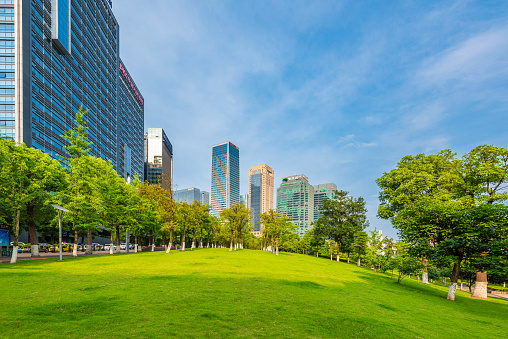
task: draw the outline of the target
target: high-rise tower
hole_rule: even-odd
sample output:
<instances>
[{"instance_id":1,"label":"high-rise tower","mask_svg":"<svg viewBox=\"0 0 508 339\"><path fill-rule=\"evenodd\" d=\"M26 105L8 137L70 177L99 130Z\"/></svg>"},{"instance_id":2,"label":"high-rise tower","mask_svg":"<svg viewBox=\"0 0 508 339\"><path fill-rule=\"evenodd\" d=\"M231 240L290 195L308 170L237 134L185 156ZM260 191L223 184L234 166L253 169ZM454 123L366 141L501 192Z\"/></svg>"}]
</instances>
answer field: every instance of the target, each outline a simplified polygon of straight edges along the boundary
<instances>
[{"instance_id":1,"label":"high-rise tower","mask_svg":"<svg viewBox=\"0 0 508 339\"><path fill-rule=\"evenodd\" d=\"M1 0L0 8L0 137L20 142L47 153L54 159L67 155L64 148L68 143L61 135L73 126L76 113L81 105L89 112L85 117L89 139L92 143L90 154L111 161L116 171L128 180L137 172L143 178L143 147L144 99L120 57L119 48L119 26L114 16L109 0Z\"/></svg>"},{"instance_id":2,"label":"high-rise tower","mask_svg":"<svg viewBox=\"0 0 508 339\"><path fill-rule=\"evenodd\" d=\"M148 128L148 133L144 135L145 147L145 175L144 180L147 181L151 184L158 184L162 175L172 184L173 178L173 147L167 136L162 128ZM162 187L169 190L168 184L165 180L162 180Z\"/></svg>"},{"instance_id":3,"label":"high-rise tower","mask_svg":"<svg viewBox=\"0 0 508 339\"><path fill-rule=\"evenodd\" d=\"M292 222L298 227L296 231L301 238L309 230L313 227L311 224L314 219L314 190L313 186L309 184L308 178L304 175L297 175L289 177L283 179L281 185L277 190L277 211L282 214L290 217Z\"/></svg>"},{"instance_id":4,"label":"high-rise tower","mask_svg":"<svg viewBox=\"0 0 508 339\"><path fill-rule=\"evenodd\" d=\"M259 223L260 218L259 215L268 211L274 207L274 172L271 167L265 164L251 167L249 171L249 193L248 197L249 201L248 207L253 211L252 216L252 226L255 227L252 233L256 236L261 236L262 227Z\"/></svg>"},{"instance_id":5,"label":"high-rise tower","mask_svg":"<svg viewBox=\"0 0 508 339\"><path fill-rule=\"evenodd\" d=\"M324 200L327 199L332 200L334 192L337 190L337 185L333 183L327 183L325 184L321 184L313 186L314 190L314 222L324 215L320 209L323 205Z\"/></svg>"},{"instance_id":6,"label":"high-rise tower","mask_svg":"<svg viewBox=\"0 0 508 339\"><path fill-rule=\"evenodd\" d=\"M210 198L212 207L212 214L218 216L222 210L231 206L239 203L240 197L240 168L239 163L240 159L239 148L230 142L226 142L220 144L214 145L212 149L212 162Z\"/></svg>"}]
</instances>

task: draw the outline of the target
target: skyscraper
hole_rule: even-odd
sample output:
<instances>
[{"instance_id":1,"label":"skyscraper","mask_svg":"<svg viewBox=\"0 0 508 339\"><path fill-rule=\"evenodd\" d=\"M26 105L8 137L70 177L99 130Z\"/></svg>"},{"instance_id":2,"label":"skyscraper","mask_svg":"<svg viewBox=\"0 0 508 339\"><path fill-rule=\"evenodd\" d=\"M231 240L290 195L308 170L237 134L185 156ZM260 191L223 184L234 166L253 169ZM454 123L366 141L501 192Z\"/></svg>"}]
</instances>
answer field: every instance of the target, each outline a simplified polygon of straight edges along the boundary
<instances>
[{"instance_id":1,"label":"skyscraper","mask_svg":"<svg viewBox=\"0 0 508 339\"><path fill-rule=\"evenodd\" d=\"M259 223L260 218L259 215L268 211L274 207L274 172L272 168L265 164L251 167L249 170L249 197L248 195L249 202L248 206L252 211L252 226L254 227L253 234L257 236L261 236L262 227Z\"/></svg>"},{"instance_id":2,"label":"skyscraper","mask_svg":"<svg viewBox=\"0 0 508 339\"><path fill-rule=\"evenodd\" d=\"M226 142L220 144L214 145L212 149L211 192L211 196L212 214L218 216L222 210L231 206L239 203L240 195L240 165L239 167L240 157L239 150L235 145L230 142Z\"/></svg>"},{"instance_id":3,"label":"skyscraper","mask_svg":"<svg viewBox=\"0 0 508 339\"><path fill-rule=\"evenodd\" d=\"M145 175L144 180L149 182L151 184L158 184L163 173L165 177L171 185L173 181L173 150L172 145L163 129L161 128L148 128L148 133L146 133L144 137L145 147ZM169 189L168 184L165 180L162 181L162 185L165 189Z\"/></svg>"},{"instance_id":4,"label":"skyscraper","mask_svg":"<svg viewBox=\"0 0 508 339\"><path fill-rule=\"evenodd\" d=\"M282 214L290 217L292 222L298 227L296 231L301 238L309 230L313 227L311 224L314 219L314 190L313 186L309 184L308 178L304 175L295 175L283 179L281 185L277 190L277 211Z\"/></svg>"},{"instance_id":5,"label":"skyscraper","mask_svg":"<svg viewBox=\"0 0 508 339\"><path fill-rule=\"evenodd\" d=\"M75 115L81 105L88 111L85 120L88 127L89 138L92 143L90 154L111 161L118 174L128 179L135 173L143 176L142 143L144 116L144 99L120 58L119 47L119 25L115 18L109 0L1 0L0 8L0 137L21 142L47 153L54 159L67 155L63 147L68 143L61 135L73 126Z\"/></svg>"},{"instance_id":6,"label":"skyscraper","mask_svg":"<svg viewBox=\"0 0 508 339\"><path fill-rule=\"evenodd\" d=\"M324 205L323 204L324 199L333 199L333 194L336 189L337 191L337 185L333 183L327 183L325 184L316 185L312 188L314 188L314 222L324 214L320 211L320 207Z\"/></svg>"}]
</instances>

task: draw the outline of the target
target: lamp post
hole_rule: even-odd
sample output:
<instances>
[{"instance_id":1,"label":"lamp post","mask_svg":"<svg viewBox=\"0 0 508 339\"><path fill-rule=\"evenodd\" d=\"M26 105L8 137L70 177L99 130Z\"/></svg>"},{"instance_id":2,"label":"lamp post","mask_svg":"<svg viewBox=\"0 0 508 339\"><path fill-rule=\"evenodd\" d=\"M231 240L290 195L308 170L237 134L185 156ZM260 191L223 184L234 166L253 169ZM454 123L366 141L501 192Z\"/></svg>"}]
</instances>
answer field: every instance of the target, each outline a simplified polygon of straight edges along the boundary
<instances>
[{"instance_id":1,"label":"lamp post","mask_svg":"<svg viewBox=\"0 0 508 339\"><path fill-rule=\"evenodd\" d=\"M59 231L59 249L60 257L59 261L63 261L62 256L62 216L61 211L65 212L69 212L69 210L65 208L55 204L52 204L53 207L58 210Z\"/></svg>"}]
</instances>

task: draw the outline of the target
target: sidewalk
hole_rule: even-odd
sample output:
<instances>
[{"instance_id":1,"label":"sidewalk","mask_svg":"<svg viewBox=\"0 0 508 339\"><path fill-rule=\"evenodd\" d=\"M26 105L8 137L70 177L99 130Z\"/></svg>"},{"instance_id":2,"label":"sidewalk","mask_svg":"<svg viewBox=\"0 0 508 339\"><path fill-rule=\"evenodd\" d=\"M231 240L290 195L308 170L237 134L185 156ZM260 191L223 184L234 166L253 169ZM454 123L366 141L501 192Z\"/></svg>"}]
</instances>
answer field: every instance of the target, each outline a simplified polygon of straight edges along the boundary
<instances>
[{"instance_id":1,"label":"sidewalk","mask_svg":"<svg viewBox=\"0 0 508 339\"><path fill-rule=\"evenodd\" d=\"M49 252L47 253L40 253L40 257L31 257L31 253L18 253L17 261L26 260L50 259L52 258L59 259L59 252L53 253ZM109 255L109 250L105 251L94 251L92 255ZM9 257L0 257L0 262L10 262L11 258ZM74 253L70 252L63 252L62 255L64 257L72 257ZM85 252L77 251L78 256L85 256ZM126 253L125 250L121 250L120 253ZM134 253L134 250L130 250L129 254L130 253Z\"/></svg>"}]
</instances>

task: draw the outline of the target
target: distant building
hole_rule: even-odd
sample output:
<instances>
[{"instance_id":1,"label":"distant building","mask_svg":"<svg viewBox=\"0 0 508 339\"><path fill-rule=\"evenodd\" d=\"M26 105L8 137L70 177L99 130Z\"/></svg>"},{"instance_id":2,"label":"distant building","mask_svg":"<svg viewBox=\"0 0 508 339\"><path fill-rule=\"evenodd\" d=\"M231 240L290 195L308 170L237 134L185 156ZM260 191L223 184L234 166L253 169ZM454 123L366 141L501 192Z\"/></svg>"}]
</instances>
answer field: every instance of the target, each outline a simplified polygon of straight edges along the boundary
<instances>
[{"instance_id":1,"label":"distant building","mask_svg":"<svg viewBox=\"0 0 508 339\"><path fill-rule=\"evenodd\" d=\"M226 142L220 144L214 145L212 149L211 191L210 196L212 209L211 213L218 217L221 211L239 203L240 197L240 149L230 142Z\"/></svg>"},{"instance_id":2,"label":"distant building","mask_svg":"<svg viewBox=\"0 0 508 339\"><path fill-rule=\"evenodd\" d=\"M337 191L337 185L333 183L322 184L313 186L314 190L314 221L318 220L324 214L320 211L320 207L322 207L324 199L329 199L329 200L333 199L333 194L336 189Z\"/></svg>"},{"instance_id":3,"label":"distant building","mask_svg":"<svg viewBox=\"0 0 508 339\"><path fill-rule=\"evenodd\" d=\"M192 204L194 200L199 201L201 201L201 193L199 189L197 188L192 187L187 189L178 190L174 192L174 197L175 201L180 202L184 202L184 201L190 204Z\"/></svg>"},{"instance_id":4,"label":"distant building","mask_svg":"<svg viewBox=\"0 0 508 339\"><path fill-rule=\"evenodd\" d=\"M201 191L201 203L204 205L208 205L210 204L209 193L210 192L205 191Z\"/></svg>"},{"instance_id":5,"label":"distant building","mask_svg":"<svg viewBox=\"0 0 508 339\"><path fill-rule=\"evenodd\" d=\"M241 195L240 198L240 203L241 203L242 205L243 203L246 208L249 208L249 194L247 193L248 194Z\"/></svg>"},{"instance_id":6,"label":"distant building","mask_svg":"<svg viewBox=\"0 0 508 339\"><path fill-rule=\"evenodd\" d=\"M290 217L292 222L298 227L296 231L301 238L309 230L312 228L312 223L314 219L314 187L309 184L308 178L304 175L295 175L283 179L281 184L277 191L277 210L279 213Z\"/></svg>"},{"instance_id":7,"label":"distant building","mask_svg":"<svg viewBox=\"0 0 508 339\"><path fill-rule=\"evenodd\" d=\"M252 211L252 221L251 225L254 227L253 234L257 236L261 236L262 226L259 222L260 220L260 214L267 212L274 207L274 172L272 168L265 164L250 167L249 174L249 192L248 199L249 203L248 206Z\"/></svg>"},{"instance_id":8,"label":"distant building","mask_svg":"<svg viewBox=\"0 0 508 339\"><path fill-rule=\"evenodd\" d=\"M145 164L145 175L144 180L151 184L155 184L159 183L161 176L164 175L168 180L171 185L173 181L173 148L167 136L162 128L148 128L148 133L145 134L144 138L145 146L144 144ZM164 188L169 189L169 185L164 180L162 183Z\"/></svg>"}]
</instances>

